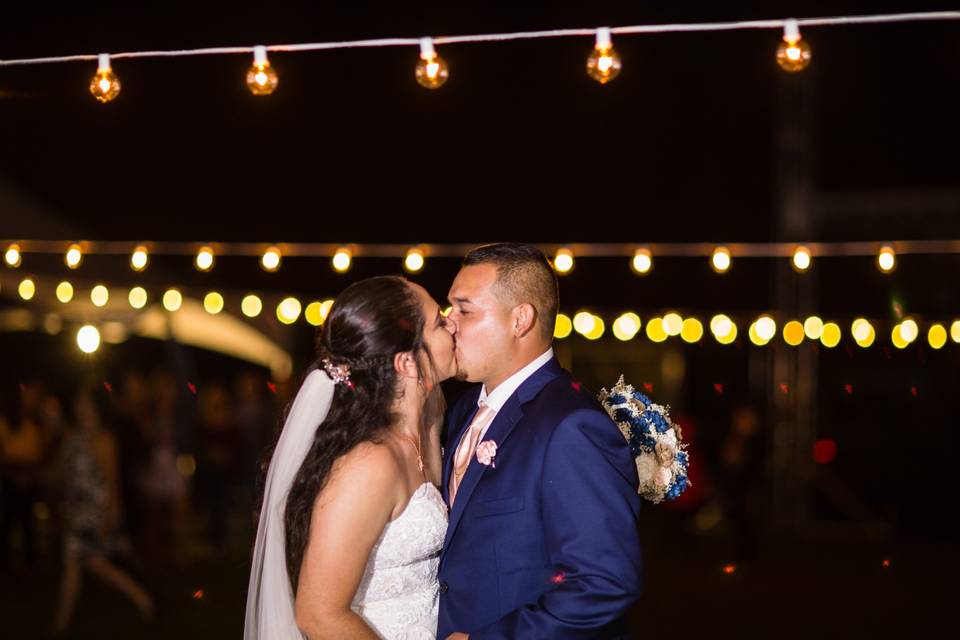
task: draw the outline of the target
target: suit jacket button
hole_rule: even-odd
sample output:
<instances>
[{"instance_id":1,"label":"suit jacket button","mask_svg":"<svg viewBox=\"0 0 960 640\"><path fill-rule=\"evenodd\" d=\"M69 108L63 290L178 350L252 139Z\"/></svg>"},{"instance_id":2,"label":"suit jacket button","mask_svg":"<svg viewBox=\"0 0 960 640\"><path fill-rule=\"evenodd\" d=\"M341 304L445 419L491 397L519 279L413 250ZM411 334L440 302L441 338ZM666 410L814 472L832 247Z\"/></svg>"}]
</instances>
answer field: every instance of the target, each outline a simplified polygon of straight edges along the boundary
<instances>
[{"instance_id":1,"label":"suit jacket button","mask_svg":"<svg viewBox=\"0 0 960 640\"><path fill-rule=\"evenodd\" d=\"M440 593L447 593L449 588L448 584L445 582L441 582L439 586Z\"/></svg>"}]
</instances>

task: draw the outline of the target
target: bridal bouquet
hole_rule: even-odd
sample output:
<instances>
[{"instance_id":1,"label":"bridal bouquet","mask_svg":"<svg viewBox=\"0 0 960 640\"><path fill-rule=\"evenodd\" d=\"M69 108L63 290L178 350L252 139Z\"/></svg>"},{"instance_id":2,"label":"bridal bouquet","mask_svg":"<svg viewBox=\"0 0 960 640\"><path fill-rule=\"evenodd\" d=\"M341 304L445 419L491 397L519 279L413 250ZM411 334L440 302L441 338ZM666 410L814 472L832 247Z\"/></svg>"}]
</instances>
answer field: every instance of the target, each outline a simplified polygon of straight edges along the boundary
<instances>
[{"instance_id":1,"label":"bridal bouquet","mask_svg":"<svg viewBox=\"0 0 960 640\"><path fill-rule=\"evenodd\" d=\"M621 375L616 385L609 391L603 388L597 397L612 419L618 426L628 442L636 463L639 479L638 494L653 503L675 499L689 486L688 475L689 458L682 440L680 427L670 420L668 408L653 403L645 396L626 383Z\"/></svg>"}]
</instances>

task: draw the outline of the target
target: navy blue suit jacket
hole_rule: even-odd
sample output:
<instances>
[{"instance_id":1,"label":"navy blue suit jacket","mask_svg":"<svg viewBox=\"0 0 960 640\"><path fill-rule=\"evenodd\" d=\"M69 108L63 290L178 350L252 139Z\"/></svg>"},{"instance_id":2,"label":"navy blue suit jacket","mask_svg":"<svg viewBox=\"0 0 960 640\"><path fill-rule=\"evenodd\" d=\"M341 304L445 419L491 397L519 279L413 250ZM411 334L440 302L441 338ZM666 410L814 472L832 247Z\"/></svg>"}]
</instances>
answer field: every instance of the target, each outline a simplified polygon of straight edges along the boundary
<instances>
[{"instance_id":1,"label":"navy blue suit jacket","mask_svg":"<svg viewBox=\"0 0 960 640\"><path fill-rule=\"evenodd\" d=\"M503 405L483 437L498 444L494 465L484 466L473 456L460 486L451 515L439 567L440 599L438 638L443 640L454 631L467 632L473 640L517 638L550 640L630 637L624 614L640 595L641 552L638 534L639 499L636 468L625 438L593 396L573 381L554 359L533 373ZM454 450L476 411L480 386L463 394L448 412L442 490L446 500Z\"/></svg>"}]
</instances>

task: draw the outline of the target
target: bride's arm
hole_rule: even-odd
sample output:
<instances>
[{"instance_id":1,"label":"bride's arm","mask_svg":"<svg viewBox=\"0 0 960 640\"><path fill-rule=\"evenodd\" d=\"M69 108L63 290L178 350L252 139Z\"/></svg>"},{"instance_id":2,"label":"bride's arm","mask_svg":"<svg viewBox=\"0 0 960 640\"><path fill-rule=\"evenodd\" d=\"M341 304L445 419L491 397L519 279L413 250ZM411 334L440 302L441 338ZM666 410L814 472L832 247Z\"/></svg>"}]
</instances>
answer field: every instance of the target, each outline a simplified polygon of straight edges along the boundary
<instances>
[{"instance_id":1,"label":"bride's arm","mask_svg":"<svg viewBox=\"0 0 960 640\"><path fill-rule=\"evenodd\" d=\"M394 456L384 447L364 442L337 462L326 486L316 498L311 519L310 532L301 567L295 605L297 626L312 640L327 638L351 638L377 640L378 636L350 607L363 575L370 551L381 534L398 502L398 480L402 472Z\"/></svg>"}]
</instances>

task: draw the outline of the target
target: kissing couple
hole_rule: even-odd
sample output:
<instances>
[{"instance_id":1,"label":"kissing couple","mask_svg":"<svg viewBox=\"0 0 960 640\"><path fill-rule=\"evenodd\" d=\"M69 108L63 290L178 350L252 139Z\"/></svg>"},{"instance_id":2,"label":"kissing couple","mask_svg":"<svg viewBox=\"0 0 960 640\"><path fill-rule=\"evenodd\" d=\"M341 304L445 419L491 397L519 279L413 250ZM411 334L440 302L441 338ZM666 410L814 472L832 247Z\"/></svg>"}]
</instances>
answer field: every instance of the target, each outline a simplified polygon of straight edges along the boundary
<instances>
[{"instance_id":1,"label":"kissing couple","mask_svg":"<svg viewBox=\"0 0 960 640\"><path fill-rule=\"evenodd\" d=\"M337 639L440 640L629 638L626 613L640 595L641 558L637 469L627 440L596 399L559 365L551 347L559 301L558 282L548 258L533 245L499 242L469 252L449 291L450 312L446 317L423 287L397 276L374 277L353 284L338 296L318 335L317 358L290 407L268 469L250 577L244 640ZM439 383L453 376L474 384L447 411Z\"/></svg>"}]
</instances>

